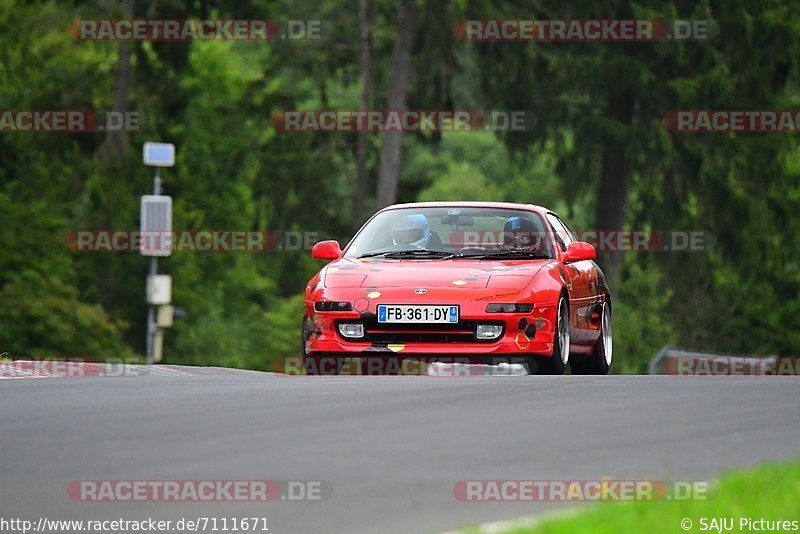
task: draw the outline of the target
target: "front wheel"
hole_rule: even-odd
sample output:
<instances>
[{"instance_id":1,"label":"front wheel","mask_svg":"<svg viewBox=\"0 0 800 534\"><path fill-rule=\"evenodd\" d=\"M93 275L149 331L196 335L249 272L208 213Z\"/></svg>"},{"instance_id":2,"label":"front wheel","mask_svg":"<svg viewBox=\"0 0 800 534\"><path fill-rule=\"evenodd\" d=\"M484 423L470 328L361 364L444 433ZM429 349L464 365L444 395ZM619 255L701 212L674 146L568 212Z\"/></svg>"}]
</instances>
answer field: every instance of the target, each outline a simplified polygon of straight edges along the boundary
<instances>
[{"instance_id":1,"label":"front wheel","mask_svg":"<svg viewBox=\"0 0 800 534\"><path fill-rule=\"evenodd\" d=\"M570 366L573 374L584 374L607 375L609 371L612 360L612 354L613 346L612 341L611 308L609 303L605 302L602 307L601 314L600 335L595 345L591 355L587 357L573 358L570 363Z\"/></svg>"},{"instance_id":2,"label":"front wheel","mask_svg":"<svg viewBox=\"0 0 800 534\"><path fill-rule=\"evenodd\" d=\"M560 375L564 373L569 360L570 335L569 312L566 298L562 295L559 300L554 328L553 354L548 357L538 357L535 359L536 367L536 374Z\"/></svg>"}]
</instances>

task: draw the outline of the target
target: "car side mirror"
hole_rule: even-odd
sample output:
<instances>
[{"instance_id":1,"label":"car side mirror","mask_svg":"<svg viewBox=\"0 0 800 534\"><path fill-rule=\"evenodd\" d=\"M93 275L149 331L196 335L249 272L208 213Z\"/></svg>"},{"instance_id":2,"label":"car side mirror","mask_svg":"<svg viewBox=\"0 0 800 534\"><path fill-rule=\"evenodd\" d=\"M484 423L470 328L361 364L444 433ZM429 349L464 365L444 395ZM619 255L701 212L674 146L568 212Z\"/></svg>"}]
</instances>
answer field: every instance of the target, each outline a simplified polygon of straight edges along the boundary
<instances>
[{"instance_id":1,"label":"car side mirror","mask_svg":"<svg viewBox=\"0 0 800 534\"><path fill-rule=\"evenodd\" d=\"M594 259L596 256L596 249L590 243L577 241L568 244L564 257L564 262L567 263Z\"/></svg>"},{"instance_id":2,"label":"car side mirror","mask_svg":"<svg viewBox=\"0 0 800 534\"><path fill-rule=\"evenodd\" d=\"M312 257L316 259L327 260L335 260L341 257L342 251L338 242L334 240L325 240L315 244L312 249Z\"/></svg>"}]
</instances>

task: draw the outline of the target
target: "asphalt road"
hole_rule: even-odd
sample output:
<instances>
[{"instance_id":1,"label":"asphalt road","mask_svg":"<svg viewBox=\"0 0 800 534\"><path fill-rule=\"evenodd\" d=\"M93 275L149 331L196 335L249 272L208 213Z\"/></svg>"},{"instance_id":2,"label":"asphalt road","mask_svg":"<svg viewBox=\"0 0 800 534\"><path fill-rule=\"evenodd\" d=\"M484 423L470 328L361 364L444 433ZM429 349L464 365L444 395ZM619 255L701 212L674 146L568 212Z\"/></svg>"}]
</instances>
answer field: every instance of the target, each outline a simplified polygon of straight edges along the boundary
<instances>
[{"instance_id":1,"label":"asphalt road","mask_svg":"<svg viewBox=\"0 0 800 534\"><path fill-rule=\"evenodd\" d=\"M453 498L453 485L461 479L595 480L605 476L618 479L654 478L703 480L729 467L796 457L800 450L800 380L789 377L660 377L638 376L580 377L296 377L215 369L183 369L142 376L0 380L0 517L32 519L172 519L202 517L264 517L271 532L437 532L473 523L511 518L574 505L562 503L466 503ZM334 489L330 499L319 502L221 503L81 502L70 499L66 487L73 480L250 480L255 479L325 481Z\"/></svg>"}]
</instances>

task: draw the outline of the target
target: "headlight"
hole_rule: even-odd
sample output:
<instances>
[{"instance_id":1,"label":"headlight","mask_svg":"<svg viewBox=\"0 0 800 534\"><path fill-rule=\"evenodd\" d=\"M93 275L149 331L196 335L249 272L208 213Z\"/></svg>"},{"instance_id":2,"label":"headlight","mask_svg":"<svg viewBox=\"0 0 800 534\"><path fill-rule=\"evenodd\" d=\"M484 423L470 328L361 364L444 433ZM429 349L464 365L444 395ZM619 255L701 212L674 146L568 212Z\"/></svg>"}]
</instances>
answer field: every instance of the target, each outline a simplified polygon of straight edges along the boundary
<instances>
[{"instance_id":1,"label":"headlight","mask_svg":"<svg viewBox=\"0 0 800 534\"><path fill-rule=\"evenodd\" d=\"M358 339L363 338L365 333L364 326L362 323L339 323L338 328L339 332L343 337L351 339Z\"/></svg>"},{"instance_id":2,"label":"headlight","mask_svg":"<svg viewBox=\"0 0 800 534\"><path fill-rule=\"evenodd\" d=\"M317 301L315 304L315 311L348 311L352 310L352 304L347 301Z\"/></svg>"},{"instance_id":3,"label":"headlight","mask_svg":"<svg viewBox=\"0 0 800 534\"><path fill-rule=\"evenodd\" d=\"M494 324L478 324L476 328L476 338L482 340L490 340L498 338L502 334L503 330L503 326Z\"/></svg>"},{"instance_id":4,"label":"headlight","mask_svg":"<svg viewBox=\"0 0 800 534\"><path fill-rule=\"evenodd\" d=\"M507 303L503 304L495 303L487 305L486 312L491 313L530 313L533 309L534 305L529 303L521 304L523 303Z\"/></svg>"}]
</instances>

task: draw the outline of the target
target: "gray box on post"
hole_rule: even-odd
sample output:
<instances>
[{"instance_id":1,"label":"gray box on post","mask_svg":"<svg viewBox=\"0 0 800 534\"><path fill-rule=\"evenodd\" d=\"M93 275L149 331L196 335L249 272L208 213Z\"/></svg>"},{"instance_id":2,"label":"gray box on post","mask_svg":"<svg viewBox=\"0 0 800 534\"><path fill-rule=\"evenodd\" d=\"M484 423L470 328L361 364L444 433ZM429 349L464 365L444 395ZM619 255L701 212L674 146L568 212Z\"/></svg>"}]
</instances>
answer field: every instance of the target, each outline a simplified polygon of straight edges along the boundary
<instances>
[{"instance_id":1,"label":"gray box on post","mask_svg":"<svg viewBox=\"0 0 800 534\"><path fill-rule=\"evenodd\" d=\"M140 253L145 256L171 256L172 244L172 200L170 196L162 195L142 195L141 200L141 217L140 221L141 239Z\"/></svg>"}]
</instances>

